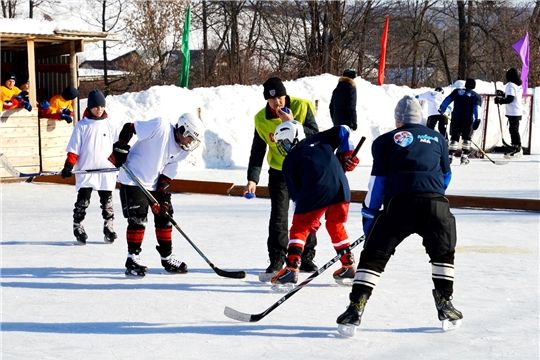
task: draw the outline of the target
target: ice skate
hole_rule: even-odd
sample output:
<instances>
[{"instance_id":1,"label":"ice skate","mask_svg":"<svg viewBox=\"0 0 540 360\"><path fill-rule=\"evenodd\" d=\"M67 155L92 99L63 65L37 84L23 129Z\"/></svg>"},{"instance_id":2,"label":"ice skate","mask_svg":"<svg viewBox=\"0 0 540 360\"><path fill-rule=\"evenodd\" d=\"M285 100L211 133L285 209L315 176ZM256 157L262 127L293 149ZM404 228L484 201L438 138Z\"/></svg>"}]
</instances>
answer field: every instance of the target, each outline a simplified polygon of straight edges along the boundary
<instances>
[{"instance_id":1,"label":"ice skate","mask_svg":"<svg viewBox=\"0 0 540 360\"><path fill-rule=\"evenodd\" d=\"M338 317L336 321L338 325L338 332L343 336L347 337L351 337L355 336L356 331L356 327L360 325L362 317L367 300L367 294L362 294L358 302L351 301L346 311Z\"/></svg>"},{"instance_id":2,"label":"ice skate","mask_svg":"<svg viewBox=\"0 0 540 360\"><path fill-rule=\"evenodd\" d=\"M353 254L349 253L342 257L342 267L333 273L333 277L338 285L347 286L351 286L353 282L355 273L355 265L354 258Z\"/></svg>"},{"instance_id":3,"label":"ice skate","mask_svg":"<svg viewBox=\"0 0 540 360\"><path fill-rule=\"evenodd\" d=\"M188 268L186 264L177 259L175 255L173 254L168 255L170 256L165 257L161 257L161 261L162 265L166 271L167 273L176 274L183 274L188 272Z\"/></svg>"},{"instance_id":4,"label":"ice skate","mask_svg":"<svg viewBox=\"0 0 540 360\"><path fill-rule=\"evenodd\" d=\"M83 223L78 223L74 222L73 225L73 232L76 239L78 243L82 245L86 245L86 241L88 237L82 224Z\"/></svg>"},{"instance_id":5,"label":"ice skate","mask_svg":"<svg viewBox=\"0 0 540 360\"><path fill-rule=\"evenodd\" d=\"M505 153L504 158L509 159L514 159L523 156L523 152L521 146L517 145L519 146L512 146L512 149L509 151Z\"/></svg>"},{"instance_id":6,"label":"ice skate","mask_svg":"<svg viewBox=\"0 0 540 360\"><path fill-rule=\"evenodd\" d=\"M272 290L277 291L286 292L291 290L295 287L298 280L299 267L300 259L296 259L291 265L287 259L287 266L283 269L275 276L271 280L272 284Z\"/></svg>"},{"instance_id":7,"label":"ice skate","mask_svg":"<svg viewBox=\"0 0 540 360\"><path fill-rule=\"evenodd\" d=\"M148 267L145 266L141 264L139 254L129 253L125 264L126 269L125 274L127 276L144 277L147 271L148 271Z\"/></svg>"},{"instance_id":8,"label":"ice skate","mask_svg":"<svg viewBox=\"0 0 540 360\"><path fill-rule=\"evenodd\" d=\"M259 281L264 282L270 282L278 273L278 272L282 270L284 263L284 256L282 256L281 252L277 251L270 254L270 264L264 273L259 273Z\"/></svg>"},{"instance_id":9,"label":"ice skate","mask_svg":"<svg viewBox=\"0 0 540 360\"><path fill-rule=\"evenodd\" d=\"M104 225L103 229L104 237L104 241L107 243L112 243L117 239L117 235L114 231L113 224L113 218L109 218L104 220Z\"/></svg>"},{"instance_id":10,"label":"ice skate","mask_svg":"<svg viewBox=\"0 0 540 360\"><path fill-rule=\"evenodd\" d=\"M460 161L460 165L466 165L470 163L470 161L467 154L462 154L461 157Z\"/></svg>"},{"instance_id":11,"label":"ice skate","mask_svg":"<svg viewBox=\"0 0 540 360\"><path fill-rule=\"evenodd\" d=\"M443 295L441 290L435 289L433 291L433 295L438 313L438 317L441 322L442 331L446 331L456 329L460 327L463 316L461 312L455 309L451 301L452 297L445 298Z\"/></svg>"},{"instance_id":12,"label":"ice skate","mask_svg":"<svg viewBox=\"0 0 540 360\"><path fill-rule=\"evenodd\" d=\"M302 258L300 268L299 267L300 272L315 273L318 269L318 268L314 262L313 260L315 255L315 249L310 249L306 251L302 254Z\"/></svg>"},{"instance_id":13,"label":"ice skate","mask_svg":"<svg viewBox=\"0 0 540 360\"><path fill-rule=\"evenodd\" d=\"M449 163L452 164L453 160L453 156L451 153L449 156Z\"/></svg>"}]
</instances>

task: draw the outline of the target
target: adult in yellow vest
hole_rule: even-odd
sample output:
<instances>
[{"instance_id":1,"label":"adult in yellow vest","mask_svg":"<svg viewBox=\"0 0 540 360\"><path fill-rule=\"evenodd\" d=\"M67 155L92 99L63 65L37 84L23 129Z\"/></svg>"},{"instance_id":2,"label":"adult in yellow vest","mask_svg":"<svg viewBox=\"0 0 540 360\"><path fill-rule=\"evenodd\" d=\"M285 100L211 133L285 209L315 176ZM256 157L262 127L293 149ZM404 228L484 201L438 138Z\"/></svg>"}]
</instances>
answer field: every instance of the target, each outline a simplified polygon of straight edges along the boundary
<instances>
[{"instance_id":1,"label":"adult in yellow vest","mask_svg":"<svg viewBox=\"0 0 540 360\"><path fill-rule=\"evenodd\" d=\"M259 277L261 281L270 281L273 275L283 268L286 256L289 239L288 232L288 213L290 200L285 180L282 174L282 165L284 157L279 151L274 140L274 132L277 126L283 122L295 119L302 124L307 137L319 132L315 117L315 110L312 101L288 96L281 79L277 77L271 77L263 85L264 98L268 101L265 107L254 116L255 129L248 167L247 176L248 183L244 189L244 196L251 197L255 194L264 158L268 147L267 159L269 166L269 175L268 186L271 202L271 210L269 224L269 234L267 242L270 264L266 271L267 275ZM314 234L310 234L306 242L300 269L302 271L313 272L318 269L313 262L317 240Z\"/></svg>"}]
</instances>

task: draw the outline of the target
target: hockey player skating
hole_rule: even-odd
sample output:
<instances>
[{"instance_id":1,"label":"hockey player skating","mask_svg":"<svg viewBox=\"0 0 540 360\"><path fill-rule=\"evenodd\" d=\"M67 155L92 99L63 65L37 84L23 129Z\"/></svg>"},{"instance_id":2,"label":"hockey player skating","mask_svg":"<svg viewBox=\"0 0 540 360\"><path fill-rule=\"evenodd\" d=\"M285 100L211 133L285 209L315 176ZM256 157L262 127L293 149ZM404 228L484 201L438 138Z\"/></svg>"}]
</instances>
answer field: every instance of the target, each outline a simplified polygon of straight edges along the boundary
<instances>
[{"instance_id":1,"label":"hockey player skating","mask_svg":"<svg viewBox=\"0 0 540 360\"><path fill-rule=\"evenodd\" d=\"M361 253L350 296L350 303L346 311L337 318L338 330L343 336L353 336L356 328L360 323L366 304L386 265L398 245L411 234L415 233L421 236L432 266L433 295L439 319L447 329L449 320L456 327L463 315L452 306L454 270L454 255L456 243L456 232L455 219L449 208L449 204L444 195L451 178L451 171L445 139L441 134L421 125L421 107L417 100L409 96L404 96L398 103L395 109L396 129L378 137L372 145L373 165L367 193L362 209L364 232L366 237L364 249Z\"/></svg>"},{"instance_id":2,"label":"hockey player skating","mask_svg":"<svg viewBox=\"0 0 540 360\"><path fill-rule=\"evenodd\" d=\"M444 90L440 87L436 87L435 89L419 94L415 96L422 105L423 101L426 105L424 117L426 121L423 120L422 123L431 129L435 129L435 126L437 126L438 130L442 135L446 137L448 121L447 115L438 113L439 108L444 99ZM451 106L446 109L451 111Z\"/></svg>"},{"instance_id":3,"label":"hockey player skating","mask_svg":"<svg viewBox=\"0 0 540 360\"><path fill-rule=\"evenodd\" d=\"M84 112L83 117L75 126L67 146L67 157L61 174L62 178L72 177L72 170L105 169L114 167L107 159L114 142L118 140L119 126L109 119L105 110L106 100L100 89L94 89L88 94L87 107ZM86 216L86 210L90 203L92 190L98 191L104 221L103 230L105 243L113 243L117 237L113 227L114 213L112 192L116 186L116 172L101 173L76 174L76 189L78 193L73 213L73 232L76 239L79 244L85 245L88 236L82 223Z\"/></svg>"},{"instance_id":4,"label":"hockey player skating","mask_svg":"<svg viewBox=\"0 0 540 360\"><path fill-rule=\"evenodd\" d=\"M324 215L327 229L336 253L350 246L350 242L344 224L347 220L351 196L348 181L344 171L352 171L360 161L356 156L352 157L354 146L350 138L350 128L346 126L337 126L305 139L303 128L299 122L291 120L277 126L274 136L278 148L285 157L282 170L290 197L296 203L290 231L286 267L270 280L274 284L274 289L289 290L297 283L301 260L308 234L315 233L321 225L320 219ZM348 282L350 284L354 275L354 258L352 253L348 252L339 258L343 266L333 273L334 279L341 284ZM337 149L341 154L341 163L335 155Z\"/></svg>"},{"instance_id":5,"label":"hockey player skating","mask_svg":"<svg viewBox=\"0 0 540 360\"><path fill-rule=\"evenodd\" d=\"M259 179L263 161L268 147L267 161L269 166L268 175L268 188L271 206L268 231L267 246L270 264L264 273L259 274L259 279L264 282L268 282L284 265L288 242L288 212L290 199L282 172L282 165L284 157L277 149L274 137L275 128L284 121L295 119L301 123L307 136L313 135L319 131L315 118L315 110L311 101L287 95L286 89L280 78L271 77L263 85L263 95L267 102L266 107L259 111L254 118L255 128L248 166L247 175L248 182L243 191L243 196L254 196ZM318 239L313 235L309 235L302 261L301 271L313 272L317 270L317 266L313 262L315 255L315 247Z\"/></svg>"},{"instance_id":6,"label":"hockey player skating","mask_svg":"<svg viewBox=\"0 0 540 360\"><path fill-rule=\"evenodd\" d=\"M460 163L464 165L469 163L468 155L471 149L471 138L474 130L478 129L481 121L479 118L479 108L482 104L481 98L474 90L476 83L475 79L468 78L465 83L465 88L460 88L453 90L451 94L446 97L439 109L439 114L444 114L451 103L455 103L451 118L450 131L449 158L451 164L454 154L458 148L460 137L462 138L462 153Z\"/></svg>"},{"instance_id":7,"label":"hockey player skating","mask_svg":"<svg viewBox=\"0 0 540 360\"><path fill-rule=\"evenodd\" d=\"M188 273L187 265L176 258L172 251L172 225L165 213L173 215L173 209L169 187L170 182L177 174L181 161L185 160L191 151L195 150L202 141L204 128L202 121L192 114L187 113L181 116L175 126L165 119L157 118L146 121L137 121L125 124L119 136L119 141L114 144L111 160L118 168L125 164L159 202L151 207L154 217L155 234L158 244L156 248L161 257L161 263L167 272L174 273ZM126 270L126 275L133 275L144 276L148 268L141 263L140 258L141 247L148 219L149 200L142 191L122 168L117 179L120 184L120 197L124 217L129 221L126 234L128 249L128 256L125 264ZM135 133L138 139L130 149L128 143Z\"/></svg>"},{"instance_id":8,"label":"hockey player skating","mask_svg":"<svg viewBox=\"0 0 540 360\"><path fill-rule=\"evenodd\" d=\"M495 104L505 104L505 114L508 119L509 129L511 140L512 148L505 152L505 158L512 158L520 156L523 154L521 146L521 137L519 131L519 126L523 113L524 109L522 97L523 92L522 85L522 81L519 76L518 71L514 68L510 68L506 73L506 78L507 82L504 93L500 94L502 97L497 96L494 100Z\"/></svg>"}]
</instances>

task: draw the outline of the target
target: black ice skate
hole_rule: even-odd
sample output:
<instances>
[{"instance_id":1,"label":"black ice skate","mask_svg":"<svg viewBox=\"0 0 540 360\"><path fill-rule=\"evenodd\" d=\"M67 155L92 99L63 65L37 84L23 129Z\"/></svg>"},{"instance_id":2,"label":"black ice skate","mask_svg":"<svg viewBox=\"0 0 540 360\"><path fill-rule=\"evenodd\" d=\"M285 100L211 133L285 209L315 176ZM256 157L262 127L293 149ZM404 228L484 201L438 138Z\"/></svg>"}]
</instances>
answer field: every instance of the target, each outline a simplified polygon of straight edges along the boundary
<instances>
[{"instance_id":1,"label":"black ice skate","mask_svg":"<svg viewBox=\"0 0 540 360\"><path fill-rule=\"evenodd\" d=\"M356 331L356 327L360 325L365 306L367 302L367 294L362 294L358 302L351 301L346 311L338 317L336 321L338 325L338 331L342 336L349 337L353 337Z\"/></svg>"},{"instance_id":2,"label":"black ice skate","mask_svg":"<svg viewBox=\"0 0 540 360\"><path fill-rule=\"evenodd\" d=\"M139 255L137 254L129 253L125 264L126 269L125 274L127 276L133 276L144 277L147 271L148 271L148 267L145 266L141 264Z\"/></svg>"},{"instance_id":3,"label":"black ice skate","mask_svg":"<svg viewBox=\"0 0 540 360\"><path fill-rule=\"evenodd\" d=\"M293 289L298 281L298 276L300 264L301 263L300 259L296 259L293 263L289 263L289 260L286 260L287 266L279 272L271 279L272 284L272 290L277 291L283 292L287 292Z\"/></svg>"},{"instance_id":4,"label":"black ice skate","mask_svg":"<svg viewBox=\"0 0 540 360\"><path fill-rule=\"evenodd\" d=\"M270 260L270 264L264 273L259 273L259 281L264 282L270 282L273 277L276 276L279 271L281 271L284 265L284 255L278 250L273 251L269 253Z\"/></svg>"},{"instance_id":5,"label":"black ice skate","mask_svg":"<svg viewBox=\"0 0 540 360\"><path fill-rule=\"evenodd\" d=\"M302 258L300 268L300 272L315 273L318 269L318 268L314 262L315 253L315 249L310 249L305 251L302 255Z\"/></svg>"},{"instance_id":6,"label":"black ice skate","mask_svg":"<svg viewBox=\"0 0 540 360\"><path fill-rule=\"evenodd\" d=\"M113 218L109 218L111 219L105 219L104 222L103 232L104 234L104 241L107 243L112 243L117 239L117 235L114 231L113 224Z\"/></svg>"},{"instance_id":7,"label":"black ice skate","mask_svg":"<svg viewBox=\"0 0 540 360\"><path fill-rule=\"evenodd\" d=\"M432 290L435 303L438 313L438 317L441 322L442 329L445 331L459 328L461 324L461 320L463 317L462 313L456 309L454 307L451 301L452 297L444 297L442 291L437 289Z\"/></svg>"},{"instance_id":8,"label":"black ice skate","mask_svg":"<svg viewBox=\"0 0 540 360\"><path fill-rule=\"evenodd\" d=\"M462 154L461 157L460 161L460 165L466 165L470 163L470 161L467 154Z\"/></svg>"},{"instance_id":9,"label":"black ice skate","mask_svg":"<svg viewBox=\"0 0 540 360\"><path fill-rule=\"evenodd\" d=\"M523 153L521 146L517 145L518 146L512 146L510 150L506 152L505 153L504 157L507 159L512 159L520 157L524 154Z\"/></svg>"},{"instance_id":10,"label":"black ice skate","mask_svg":"<svg viewBox=\"0 0 540 360\"><path fill-rule=\"evenodd\" d=\"M86 245L86 241L88 237L82 224L83 223L78 223L74 222L73 225L73 232L76 239L78 243L82 245Z\"/></svg>"},{"instance_id":11,"label":"black ice skate","mask_svg":"<svg viewBox=\"0 0 540 360\"><path fill-rule=\"evenodd\" d=\"M355 263L353 254L349 253L342 257L342 267L333 273L333 277L338 285L347 286L351 286L354 279L355 272Z\"/></svg>"},{"instance_id":12,"label":"black ice skate","mask_svg":"<svg viewBox=\"0 0 540 360\"><path fill-rule=\"evenodd\" d=\"M177 274L183 274L188 272L188 268L186 264L177 259L174 254L170 254L169 256L165 257L161 257L161 261L162 265L164 268L168 273Z\"/></svg>"}]
</instances>

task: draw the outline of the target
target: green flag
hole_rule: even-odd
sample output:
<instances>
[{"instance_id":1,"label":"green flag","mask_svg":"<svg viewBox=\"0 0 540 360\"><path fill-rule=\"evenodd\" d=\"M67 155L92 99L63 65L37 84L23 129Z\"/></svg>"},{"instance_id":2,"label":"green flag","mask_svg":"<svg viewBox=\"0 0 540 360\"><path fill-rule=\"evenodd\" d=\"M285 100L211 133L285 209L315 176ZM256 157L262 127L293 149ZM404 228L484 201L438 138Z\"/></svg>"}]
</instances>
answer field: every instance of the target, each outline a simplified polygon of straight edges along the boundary
<instances>
[{"instance_id":1,"label":"green flag","mask_svg":"<svg viewBox=\"0 0 540 360\"><path fill-rule=\"evenodd\" d=\"M189 5L186 14L183 33L181 49L183 55L182 58L182 63L180 73L179 83L179 87L188 87L190 66L190 60L189 37L190 32L191 12L191 5Z\"/></svg>"}]
</instances>

